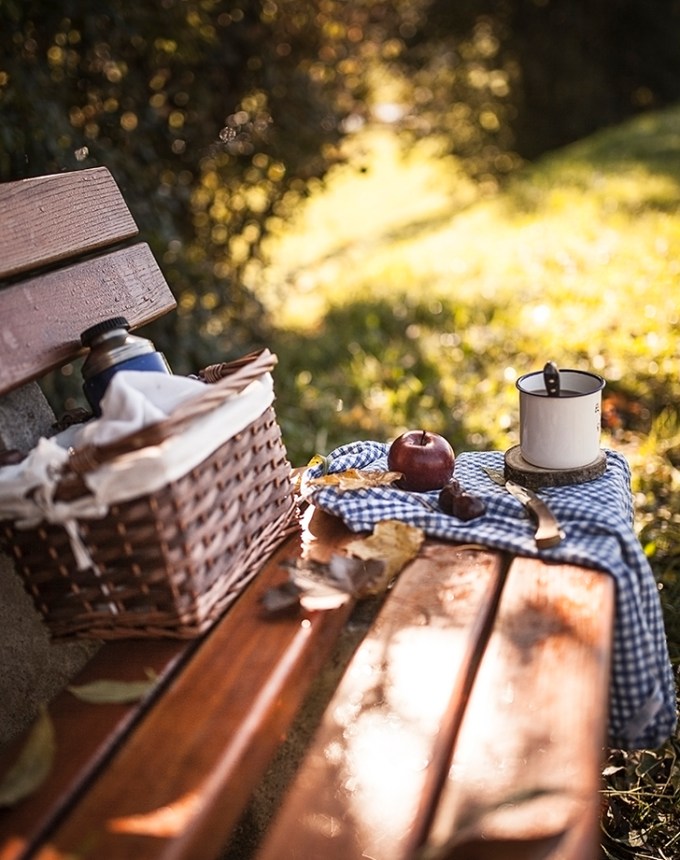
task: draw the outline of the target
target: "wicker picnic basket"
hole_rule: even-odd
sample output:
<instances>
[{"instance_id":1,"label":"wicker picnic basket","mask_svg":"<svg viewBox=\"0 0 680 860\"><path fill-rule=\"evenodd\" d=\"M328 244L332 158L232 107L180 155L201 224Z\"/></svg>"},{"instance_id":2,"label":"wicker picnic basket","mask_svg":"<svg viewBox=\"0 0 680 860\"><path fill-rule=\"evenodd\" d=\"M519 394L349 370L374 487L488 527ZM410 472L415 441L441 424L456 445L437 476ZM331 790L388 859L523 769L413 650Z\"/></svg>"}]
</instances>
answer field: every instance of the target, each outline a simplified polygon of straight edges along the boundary
<instances>
[{"instance_id":1,"label":"wicker picnic basket","mask_svg":"<svg viewBox=\"0 0 680 860\"><path fill-rule=\"evenodd\" d=\"M298 520L289 464L273 406L269 406L255 421L221 445L187 473L147 495L112 504L104 518L84 518L77 521L78 536L93 563L85 569L77 563L71 536L62 525L45 522L29 529L18 528L14 522L3 523L4 535L26 587L52 635L110 639L129 637L159 637L190 638L206 630L240 593L282 539L296 528ZM207 383L205 394L180 405L168 418L106 445L85 447L73 453L59 479L57 494L63 500L77 499L88 492L83 476L148 446L159 446L176 434L190 432L195 421L216 408L274 367L277 358L266 349L230 363L211 366L200 374Z\"/></svg>"}]
</instances>

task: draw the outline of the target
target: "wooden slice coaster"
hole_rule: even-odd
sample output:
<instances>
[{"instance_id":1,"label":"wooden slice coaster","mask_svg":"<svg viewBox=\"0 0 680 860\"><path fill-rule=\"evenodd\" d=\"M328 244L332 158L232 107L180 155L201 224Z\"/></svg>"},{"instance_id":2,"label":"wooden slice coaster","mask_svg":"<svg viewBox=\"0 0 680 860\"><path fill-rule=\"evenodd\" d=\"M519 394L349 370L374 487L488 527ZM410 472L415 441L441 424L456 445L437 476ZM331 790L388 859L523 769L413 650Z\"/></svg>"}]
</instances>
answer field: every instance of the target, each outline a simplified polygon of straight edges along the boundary
<instances>
[{"instance_id":1,"label":"wooden slice coaster","mask_svg":"<svg viewBox=\"0 0 680 860\"><path fill-rule=\"evenodd\" d=\"M511 480L528 488L535 489L542 487L557 487L584 483L598 478L605 472L607 463L605 452L601 450L596 460L582 467L572 469L556 470L545 469L534 466L529 463L522 457L519 446L514 446L505 452L505 476L507 480Z\"/></svg>"}]
</instances>

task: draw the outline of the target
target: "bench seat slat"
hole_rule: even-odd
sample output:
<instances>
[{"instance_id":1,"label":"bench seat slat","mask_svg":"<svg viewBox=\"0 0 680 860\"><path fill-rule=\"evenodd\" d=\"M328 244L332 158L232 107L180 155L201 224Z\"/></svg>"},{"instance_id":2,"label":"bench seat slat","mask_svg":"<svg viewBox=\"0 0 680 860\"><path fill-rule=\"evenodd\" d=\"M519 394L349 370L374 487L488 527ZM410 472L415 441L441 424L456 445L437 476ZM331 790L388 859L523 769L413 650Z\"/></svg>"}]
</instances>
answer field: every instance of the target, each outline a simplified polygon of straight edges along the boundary
<instances>
[{"instance_id":1,"label":"bench seat slat","mask_svg":"<svg viewBox=\"0 0 680 860\"><path fill-rule=\"evenodd\" d=\"M56 735L55 758L48 777L27 801L8 809L0 809L0 859L5 860L18 860L29 853L29 849L47 834L99 767L103 766L119 741L125 737L150 703L151 697L133 704L88 704L65 690L49 704L49 713ZM97 651L72 683L85 684L104 679L120 681L144 681L147 670L156 673L158 689L173 674L194 645L180 640L145 640L143 645L133 640L122 640L109 643ZM4 746L0 755L0 774L5 774L15 761L25 740L23 736Z\"/></svg>"},{"instance_id":2,"label":"bench seat slat","mask_svg":"<svg viewBox=\"0 0 680 860\"><path fill-rule=\"evenodd\" d=\"M33 277L0 289L0 395L74 359L83 352L79 338L80 332L97 321L114 316L126 316L133 328L150 322L175 307L176 302L148 246L142 243Z\"/></svg>"},{"instance_id":3,"label":"bench seat slat","mask_svg":"<svg viewBox=\"0 0 680 860\"><path fill-rule=\"evenodd\" d=\"M285 580L287 575L278 561L300 554L300 537L295 535L280 548L249 587L211 631L163 694L163 707L151 709L56 832L52 833L35 857L51 858L56 847L62 856L133 858L189 858L217 856L287 731L311 683L335 643L352 608L351 601L336 610L275 619L262 618L260 600L266 589ZM305 536L304 550L321 559L353 537L337 520L319 516ZM143 668L145 643L138 642L137 669ZM323 529L323 541L316 542L314 532Z\"/></svg>"},{"instance_id":4,"label":"bench seat slat","mask_svg":"<svg viewBox=\"0 0 680 860\"><path fill-rule=\"evenodd\" d=\"M116 244L138 234L138 228L113 177L106 168L101 167L60 174L56 174L0 184L0 209L3 229L0 233L0 280Z\"/></svg>"},{"instance_id":5,"label":"bench seat slat","mask_svg":"<svg viewBox=\"0 0 680 860\"><path fill-rule=\"evenodd\" d=\"M358 649L329 706L296 779L257 856L258 860L308 860L312 858L351 860L369 857L397 859L409 850L410 831L418 819L421 793L426 786L427 768L434 759L442 722L454 723L465 708L466 673L483 646L487 630L485 616L495 602L504 576L504 558L498 553L433 541L403 572L366 637ZM461 693L451 709L451 690Z\"/></svg>"},{"instance_id":6,"label":"bench seat slat","mask_svg":"<svg viewBox=\"0 0 680 860\"><path fill-rule=\"evenodd\" d=\"M442 846L452 837L462 856L483 856L483 845L495 845L500 856L513 856L510 846L515 845L521 856L531 856L530 844L536 852L543 843L546 858L559 856L560 860L585 860L596 855L599 829L598 793L606 730L614 592L614 580L605 574L572 566L545 564L538 560L516 557L509 572L494 629L466 713L449 778L433 830L433 843Z\"/></svg>"}]
</instances>

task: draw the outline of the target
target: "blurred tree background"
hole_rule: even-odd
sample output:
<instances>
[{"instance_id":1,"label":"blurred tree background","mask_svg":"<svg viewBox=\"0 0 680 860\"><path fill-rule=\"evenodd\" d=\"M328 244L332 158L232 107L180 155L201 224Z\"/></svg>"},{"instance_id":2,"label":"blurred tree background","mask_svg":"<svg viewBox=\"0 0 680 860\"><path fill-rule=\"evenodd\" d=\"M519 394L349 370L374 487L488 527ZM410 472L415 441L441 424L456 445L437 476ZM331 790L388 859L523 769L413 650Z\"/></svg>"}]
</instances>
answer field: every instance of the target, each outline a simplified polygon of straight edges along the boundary
<instances>
[{"instance_id":1,"label":"blurred tree background","mask_svg":"<svg viewBox=\"0 0 680 860\"><path fill-rule=\"evenodd\" d=\"M390 123L405 148L422 138L438 137L480 188L492 191L527 160L636 113L677 101L680 95L680 2L674 0L390 0L157 0L151 3L105 0L92 4L78 0L0 0L0 181L104 164L112 171L178 299L179 312L155 324L150 334L180 373L266 342L272 325L247 273L262 257L263 237L291 216L312 187L342 155L342 138L371 123Z\"/></svg>"}]
</instances>

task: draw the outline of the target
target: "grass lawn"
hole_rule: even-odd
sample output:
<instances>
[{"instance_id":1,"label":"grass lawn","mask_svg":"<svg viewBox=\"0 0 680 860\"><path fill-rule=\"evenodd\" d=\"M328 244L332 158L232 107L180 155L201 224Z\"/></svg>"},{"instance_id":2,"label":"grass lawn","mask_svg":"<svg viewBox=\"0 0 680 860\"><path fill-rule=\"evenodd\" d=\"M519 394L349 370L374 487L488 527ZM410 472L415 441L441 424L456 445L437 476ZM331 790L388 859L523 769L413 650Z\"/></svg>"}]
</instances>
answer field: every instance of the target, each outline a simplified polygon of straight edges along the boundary
<instances>
[{"instance_id":1,"label":"grass lawn","mask_svg":"<svg viewBox=\"0 0 680 860\"><path fill-rule=\"evenodd\" d=\"M270 264L252 279L278 325L272 346L281 358L277 374L279 413L291 458L298 464L352 439L391 439L407 427L424 426L447 435L457 450L504 449L518 442L516 378L552 359L561 366L592 369L605 377L603 443L626 454L633 470L638 533L659 582L672 660L680 667L680 314L677 283L680 270L680 109L647 115L566 148L524 169L503 189L478 188L466 180L456 164L431 141L403 152L388 129L367 130L350 142L350 165L336 169L299 212L293 225L269 241ZM661 749L629 753L612 749L605 771L603 843L607 858L671 858L680 856L680 742L673 740Z\"/></svg>"}]
</instances>

